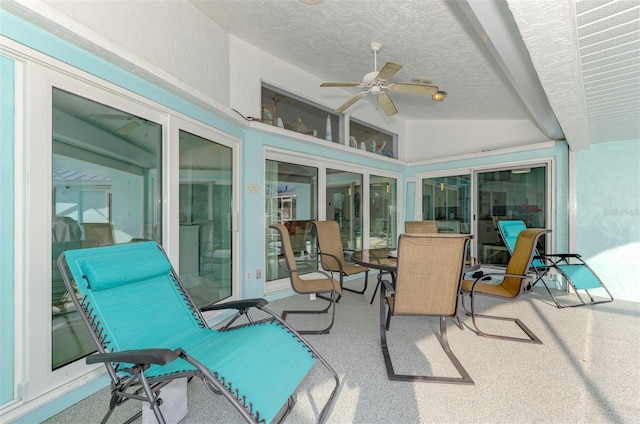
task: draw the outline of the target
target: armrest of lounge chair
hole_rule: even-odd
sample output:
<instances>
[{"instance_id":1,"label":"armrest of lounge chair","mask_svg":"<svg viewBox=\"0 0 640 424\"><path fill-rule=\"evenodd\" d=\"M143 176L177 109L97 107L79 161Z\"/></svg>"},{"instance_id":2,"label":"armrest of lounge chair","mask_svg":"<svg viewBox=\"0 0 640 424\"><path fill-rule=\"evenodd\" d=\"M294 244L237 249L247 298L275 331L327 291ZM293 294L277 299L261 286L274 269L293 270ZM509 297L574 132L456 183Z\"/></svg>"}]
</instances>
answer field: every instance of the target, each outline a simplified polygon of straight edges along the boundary
<instances>
[{"instance_id":1,"label":"armrest of lounge chair","mask_svg":"<svg viewBox=\"0 0 640 424\"><path fill-rule=\"evenodd\" d=\"M177 350L153 348L147 349L131 350L109 353L97 353L89 356L85 359L87 364L104 363L108 362L117 363L121 362L126 363L130 363L140 365L148 365L153 364L164 365L177 359L181 351Z\"/></svg>"},{"instance_id":2,"label":"armrest of lounge chair","mask_svg":"<svg viewBox=\"0 0 640 424\"><path fill-rule=\"evenodd\" d=\"M207 305L199 309L204 312L206 311L223 310L229 309L244 310L254 307L258 308L262 308L268 304L268 300L261 298L255 298L251 299L246 299L235 301Z\"/></svg>"}]
</instances>

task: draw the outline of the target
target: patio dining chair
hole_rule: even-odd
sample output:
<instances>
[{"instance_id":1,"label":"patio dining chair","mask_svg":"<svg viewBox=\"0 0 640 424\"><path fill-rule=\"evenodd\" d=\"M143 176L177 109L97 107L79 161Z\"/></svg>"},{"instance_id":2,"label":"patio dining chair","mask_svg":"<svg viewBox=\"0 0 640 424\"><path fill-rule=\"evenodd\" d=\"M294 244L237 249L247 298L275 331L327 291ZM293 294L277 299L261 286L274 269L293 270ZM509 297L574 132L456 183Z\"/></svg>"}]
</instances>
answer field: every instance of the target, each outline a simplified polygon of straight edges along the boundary
<instances>
[{"instance_id":1,"label":"patio dining chair","mask_svg":"<svg viewBox=\"0 0 640 424\"><path fill-rule=\"evenodd\" d=\"M612 295L602 281L593 270L582 258L580 254L540 254L536 251L531 267L537 277L531 286L541 281L557 308L584 306L610 302L614 300ZM552 269L563 277L568 286L572 288L580 303L567 304L558 302L544 278ZM504 220L498 222L499 232L510 254L512 254L518 234L527 228L523 220ZM596 300L590 291L601 288L608 296L600 300ZM586 294L589 300L582 298Z\"/></svg>"},{"instance_id":2,"label":"patio dining chair","mask_svg":"<svg viewBox=\"0 0 640 424\"><path fill-rule=\"evenodd\" d=\"M437 221L405 221L405 233L414 234L434 233L438 233Z\"/></svg>"},{"instance_id":3,"label":"patio dining chair","mask_svg":"<svg viewBox=\"0 0 640 424\"><path fill-rule=\"evenodd\" d=\"M269 227L274 229L279 233L282 251L293 290L300 294L315 294L319 298L329 302L325 309L318 310L314 309L310 310L289 310L283 311L282 317L285 321L288 314L320 314L327 313L331 308L331 320L327 327L320 330L299 330L299 334L328 334L334 323L335 317L335 305L342 292L340 283L334 279L331 274L314 268L303 271L299 270L299 265L304 264L312 264L317 268L320 262L319 260L305 259L296 259L295 255L292 248L289 234L286 228L283 224L273 224ZM321 274L323 278L302 278L301 276L307 274Z\"/></svg>"},{"instance_id":4,"label":"patio dining chair","mask_svg":"<svg viewBox=\"0 0 640 424\"><path fill-rule=\"evenodd\" d=\"M479 296L485 296L509 300L515 300L523 293L529 279L528 270L533 259L537 242L540 237L552 231L547 229L526 229L519 234L513 253L508 263L504 273L489 273L478 276L474 281L468 280L462 280L462 304L467 314L471 316L473 325L477 334L486 337L508 340L541 344L541 340L519 319L477 313L477 301ZM528 336L525 338L494 334L480 330L477 324L477 318L483 318L497 320L512 321ZM468 296L470 300L470 310L465 306L465 300Z\"/></svg>"},{"instance_id":5,"label":"patio dining chair","mask_svg":"<svg viewBox=\"0 0 640 424\"><path fill-rule=\"evenodd\" d=\"M343 246L340 233L340 229L336 221L328 220L330 221L314 221L312 222L316 229L319 254L321 261L322 267L325 271L334 272L339 275L340 286L342 289L360 294L364 294L367 288L369 268L359 265L347 262L345 255L345 250ZM355 290L344 286L343 277L364 273L364 285L362 290Z\"/></svg>"},{"instance_id":6,"label":"patio dining chair","mask_svg":"<svg viewBox=\"0 0 640 424\"><path fill-rule=\"evenodd\" d=\"M157 422L165 423L161 407L164 386L177 379L195 377L201 379L206 389L213 394L225 397L247 422L268 423L287 416L294 405L295 392L315 364L321 364L335 382L335 386L318 415L318 421L325 420L334 401L340 383L337 374L315 349L266 306L265 299L247 299L197 308L163 251L155 242L148 241L66 251L59 257L58 263L69 293L78 293L72 299L96 346L97 352L86 358L87 364L104 363L111 381L111 400L103 422L107 421L116 407L131 399L141 400L152 410ZM220 329L210 328L201 311L235 310L236 314ZM248 312L257 310L262 319L254 321ZM248 322L235 321L240 316L245 317Z\"/></svg>"},{"instance_id":7,"label":"patio dining chair","mask_svg":"<svg viewBox=\"0 0 640 424\"><path fill-rule=\"evenodd\" d=\"M401 234L398 241L398 258L395 284L384 279L380 294L380 329L381 345L388 377L390 380L431 382L465 384L474 384L472 379L451 350L448 343L446 317L456 317L459 291L463 271L466 248L472 235L446 234ZM417 316L438 316L440 328L440 344L461 377L453 377L426 375L398 374L394 369L388 345L387 333L390 329L391 317L400 315ZM459 327L463 328L458 321Z\"/></svg>"}]
</instances>

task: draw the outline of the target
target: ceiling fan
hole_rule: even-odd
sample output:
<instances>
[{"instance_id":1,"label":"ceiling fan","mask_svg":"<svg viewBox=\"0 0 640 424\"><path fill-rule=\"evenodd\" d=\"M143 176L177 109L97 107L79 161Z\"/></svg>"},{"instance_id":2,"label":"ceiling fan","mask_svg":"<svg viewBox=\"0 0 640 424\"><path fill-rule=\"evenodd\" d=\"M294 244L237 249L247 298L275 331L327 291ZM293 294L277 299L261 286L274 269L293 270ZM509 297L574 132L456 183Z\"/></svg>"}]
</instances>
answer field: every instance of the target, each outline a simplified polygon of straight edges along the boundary
<instances>
[{"instance_id":1,"label":"ceiling fan","mask_svg":"<svg viewBox=\"0 0 640 424\"><path fill-rule=\"evenodd\" d=\"M92 114L88 117L95 120L118 120L129 121L123 125L115 130L115 132L121 135L126 135L141 125L143 121L139 118L130 115L110 114Z\"/></svg>"},{"instance_id":2,"label":"ceiling fan","mask_svg":"<svg viewBox=\"0 0 640 424\"><path fill-rule=\"evenodd\" d=\"M395 115L398 111L386 90L434 96L439 92L439 87L430 85L431 81L426 79L418 78L413 79L414 83L410 84L406 83L390 83L389 81L403 66L392 62L387 62L380 71L377 71L377 53L382 48L382 44L377 42L370 42L370 48L374 54L374 71L364 75L362 82L326 82L321 84L321 87L357 87L366 89L357 94L335 110L334 113L341 113L345 110L370 93L376 95L377 101L380 106L388 116Z\"/></svg>"}]
</instances>

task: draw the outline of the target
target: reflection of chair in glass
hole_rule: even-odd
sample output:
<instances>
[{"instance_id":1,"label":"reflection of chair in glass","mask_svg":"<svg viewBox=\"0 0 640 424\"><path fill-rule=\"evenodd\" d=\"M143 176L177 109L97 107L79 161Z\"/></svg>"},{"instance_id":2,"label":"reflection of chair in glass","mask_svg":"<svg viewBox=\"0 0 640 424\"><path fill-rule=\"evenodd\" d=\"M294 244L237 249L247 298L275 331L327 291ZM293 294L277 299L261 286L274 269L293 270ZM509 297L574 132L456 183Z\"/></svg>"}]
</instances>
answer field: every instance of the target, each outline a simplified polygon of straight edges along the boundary
<instances>
[{"instance_id":1,"label":"reflection of chair in glass","mask_svg":"<svg viewBox=\"0 0 640 424\"><path fill-rule=\"evenodd\" d=\"M328 301L329 305L325 308L321 310L293 310L283 311L282 316L284 320L288 314L316 314L327 313L331 307L332 315L330 324L326 328L319 330L314 330L298 331L302 334L328 334L334 322L335 316L335 304L341 293L340 283L335 280L328 273L318 270L305 271L305 273L318 273L323 274L323 278L317 279L301 279L301 273L298 269L298 263L315 263L317 268L320 260L300 260L296 261L287 229L283 224L273 224L269 227L279 231L282 253L284 254L287 270L289 274L293 290L301 294L317 294L317 297ZM323 295L327 293L328 297Z\"/></svg>"},{"instance_id":2,"label":"reflection of chair in glass","mask_svg":"<svg viewBox=\"0 0 640 424\"><path fill-rule=\"evenodd\" d=\"M613 301L612 295L595 273L578 254L546 254L540 255L536 252L536 256L532 262L532 269L537 274L532 286L541 281L558 308L599 304ZM551 268L557 270L578 297L580 303L561 305L553 295L543 277L548 273ZM520 232L527 228L523 220L505 220L498 223L501 236L510 253L512 253L517 238ZM609 296L603 300L595 300L589 290L603 288ZM588 296L589 301L585 301L581 295L580 289Z\"/></svg>"},{"instance_id":3,"label":"reflection of chair in glass","mask_svg":"<svg viewBox=\"0 0 640 424\"><path fill-rule=\"evenodd\" d=\"M475 384L471 378L449 347L447 335L446 317L456 317L459 291L467 244L471 235L425 234L402 234L399 238L397 272L395 286L385 279L380 296L380 330L382 350L389 380L420 381L464 384ZM389 351L386 332L389 330L391 317L399 315L438 316L440 325L440 344L461 377L425 376L395 374ZM385 303L387 312L385 319ZM389 294L385 299L385 292Z\"/></svg>"},{"instance_id":4,"label":"reflection of chair in glass","mask_svg":"<svg viewBox=\"0 0 640 424\"><path fill-rule=\"evenodd\" d=\"M421 234L438 233L437 221L405 221L405 233L414 234Z\"/></svg>"},{"instance_id":5,"label":"reflection of chair in glass","mask_svg":"<svg viewBox=\"0 0 640 424\"><path fill-rule=\"evenodd\" d=\"M318 245L322 268L327 271L339 273L340 285L342 289L362 294L366 291L368 282L368 276L369 268L355 264L350 264L346 261L338 223L335 221L312 221L316 229ZM359 274L365 272L363 289L359 291L344 287L343 281L343 277Z\"/></svg>"},{"instance_id":6,"label":"reflection of chair in glass","mask_svg":"<svg viewBox=\"0 0 640 424\"><path fill-rule=\"evenodd\" d=\"M478 335L509 340L536 343L543 343L519 319L477 314L477 296L481 295L510 300L518 298L524 290L528 279L527 272L533 259L536 244L539 238L544 234L552 232L547 229L527 229L519 235L512 255L504 273L491 273L482 275L474 281L466 280L462 281L462 304L467 314L471 315L473 324ZM525 332L528 338L522 338L498 335L484 332L477 327L477 317L500 320L513 321ZM470 312L467 308L464 301L467 295L470 299ZM489 283L497 276L503 280L498 284Z\"/></svg>"},{"instance_id":7,"label":"reflection of chair in glass","mask_svg":"<svg viewBox=\"0 0 640 424\"><path fill-rule=\"evenodd\" d=\"M184 286L160 247L154 242L139 242L89 249L66 251L58 262L69 291L73 293L75 284L80 294L74 301L98 349L98 353L87 358L87 364L104 363L112 381L111 402L104 423L116 407L131 398L149 403L158 421L165 422L160 407L163 387L175 379L194 377L200 378L205 388L213 394L224 396L247 422L271 423L273 419L288 413L294 405L295 391L318 361L335 381L335 387L319 414L319 421L325 419L335 398L339 384L339 377L319 353L274 313L265 307L265 299L248 299L203 307L202 311L237 309L236 313L220 331L208 327L206 320L187 294ZM255 307L267 318L254 322L249 313ZM235 320L243 316L250 321L246 325Z\"/></svg>"},{"instance_id":8,"label":"reflection of chair in glass","mask_svg":"<svg viewBox=\"0 0 640 424\"><path fill-rule=\"evenodd\" d=\"M90 240L95 240L99 246L110 245L115 244L114 237L113 226L109 223L83 223L84 231L85 235L85 239Z\"/></svg>"}]
</instances>

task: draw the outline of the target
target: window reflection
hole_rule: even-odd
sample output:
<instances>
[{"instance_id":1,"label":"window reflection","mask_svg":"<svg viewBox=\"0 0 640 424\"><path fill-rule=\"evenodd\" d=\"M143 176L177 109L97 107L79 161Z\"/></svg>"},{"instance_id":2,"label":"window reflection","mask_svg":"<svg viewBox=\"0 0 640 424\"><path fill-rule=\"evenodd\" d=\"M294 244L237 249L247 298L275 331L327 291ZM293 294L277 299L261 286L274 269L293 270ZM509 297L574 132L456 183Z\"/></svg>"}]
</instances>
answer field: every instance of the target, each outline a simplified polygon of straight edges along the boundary
<instances>
[{"instance_id":1,"label":"window reflection","mask_svg":"<svg viewBox=\"0 0 640 424\"><path fill-rule=\"evenodd\" d=\"M397 219L397 181L393 178L371 175L370 180L370 226L369 230L370 234L370 248L392 247L396 247L398 237L396 225Z\"/></svg>"},{"instance_id":2,"label":"window reflection","mask_svg":"<svg viewBox=\"0 0 640 424\"><path fill-rule=\"evenodd\" d=\"M318 169L314 167L267 160L265 181L267 226L266 249L266 279L270 281L289 277L285 266L281 266L284 260L280 247L280 242L276 232L267 227L273 223L282 223L287 227L294 252L298 257L315 254L314 249L315 244L312 240L309 222L317 219Z\"/></svg>"},{"instance_id":3,"label":"window reflection","mask_svg":"<svg viewBox=\"0 0 640 424\"><path fill-rule=\"evenodd\" d=\"M180 131L180 235L179 243L180 247L179 266L180 277L197 305L201 306L219 301L232 295L232 227L231 221L232 205L232 149L187 132Z\"/></svg>"},{"instance_id":4,"label":"window reflection","mask_svg":"<svg viewBox=\"0 0 640 424\"><path fill-rule=\"evenodd\" d=\"M95 350L87 332L84 328L67 292L55 261L62 251L131 241L133 239L152 239L161 242L160 168L161 125L79 96L57 89L53 89L52 190L52 368L56 369L80 358Z\"/></svg>"},{"instance_id":5,"label":"window reflection","mask_svg":"<svg viewBox=\"0 0 640 424\"><path fill-rule=\"evenodd\" d=\"M326 169L326 216L328 220L335 220L339 225L343 245L345 249L359 250L362 249L362 186L363 176L359 174L333 169Z\"/></svg>"}]
</instances>

